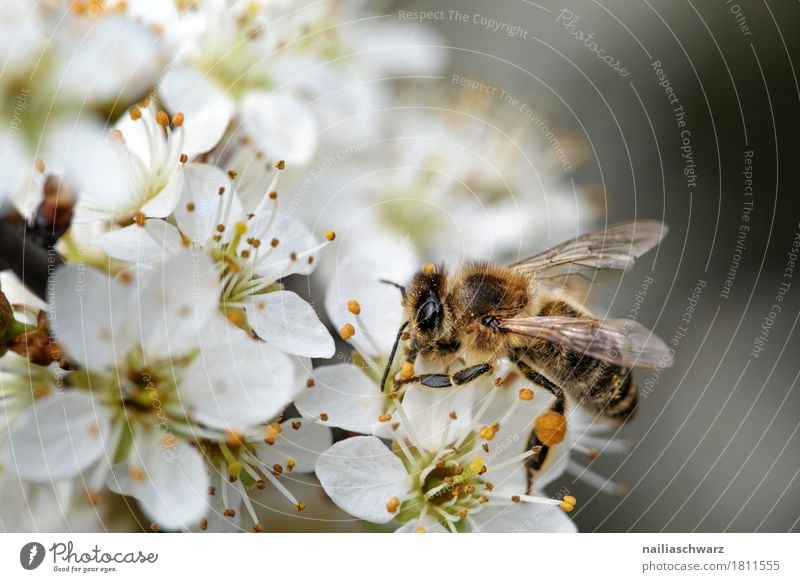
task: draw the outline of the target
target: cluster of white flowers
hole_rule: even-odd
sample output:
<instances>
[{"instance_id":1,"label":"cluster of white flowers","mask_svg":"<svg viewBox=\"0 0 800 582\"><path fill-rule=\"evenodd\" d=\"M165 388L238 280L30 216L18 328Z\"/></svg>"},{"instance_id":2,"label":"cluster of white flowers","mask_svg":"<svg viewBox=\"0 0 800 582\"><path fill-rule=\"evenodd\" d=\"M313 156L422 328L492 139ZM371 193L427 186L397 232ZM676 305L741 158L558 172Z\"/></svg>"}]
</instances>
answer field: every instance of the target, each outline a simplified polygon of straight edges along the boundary
<instances>
[{"instance_id":1,"label":"cluster of white flowers","mask_svg":"<svg viewBox=\"0 0 800 582\"><path fill-rule=\"evenodd\" d=\"M418 253L441 260L510 257L571 232L593 218L593 206L570 182L564 168L581 160L579 147L568 164L534 124L524 131L514 115L494 104L424 88L445 64L438 34L418 24L384 17L363 2L191 0L59 0L33 3L6 1L0 25L0 120L9 133L0 142L0 220L25 223L28 236L47 253L48 291L37 298L7 271L0 282L0 530L263 530L269 517L258 491L272 488L287 502L274 513L307 509L293 482L296 474L314 474L335 508L368 523L397 523L397 531L573 531L569 513L577 502L568 490L550 496L544 489L567 469L605 490L613 486L569 457L572 450L587 454L621 448L575 410L566 437L537 472L530 469L532 422L551 405L548 395L506 370L462 388L434 389L408 383L398 390L379 385L403 314L398 290L378 280L406 281L421 263ZM336 342L314 308L286 278L313 274L316 288L324 288L327 316L343 340L345 363L311 365L336 354Z\"/></svg>"}]
</instances>

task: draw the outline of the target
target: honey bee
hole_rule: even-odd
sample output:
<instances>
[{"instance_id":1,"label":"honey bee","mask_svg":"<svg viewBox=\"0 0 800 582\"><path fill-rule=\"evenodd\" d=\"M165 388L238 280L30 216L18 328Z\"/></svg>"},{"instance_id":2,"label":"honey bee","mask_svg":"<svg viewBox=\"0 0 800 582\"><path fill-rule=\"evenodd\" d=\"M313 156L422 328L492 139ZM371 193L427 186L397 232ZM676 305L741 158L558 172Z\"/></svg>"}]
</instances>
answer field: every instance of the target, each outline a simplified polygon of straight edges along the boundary
<instances>
[{"instance_id":1,"label":"honey bee","mask_svg":"<svg viewBox=\"0 0 800 582\"><path fill-rule=\"evenodd\" d=\"M500 360L509 359L529 381L548 390L555 398L551 408L536 419L528 444L536 453L529 459L530 479L545 462L549 448L562 441L566 430L566 400L620 424L631 417L636 409L638 392L630 369L672 365L671 353L664 342L639 323L629 319L595 319L584 306L582 298L606 273L630 271L636 259L657 245L667 233L666 225L654 220L626 221L578 237L509 266L484 263L470 263L451 273L443 266L427 265L413 276L408 288L395 284L402 292L407 321L400 328L384 376L384 387L401 338L409 340L404 370L411 370L394 384L417 383L433 388L459 387L492 372ZM413 365L417 358L440 365L444 373L413 375ZM455 362L481 362L452 372L449 367Z\"/></svg>"}]
</instances>

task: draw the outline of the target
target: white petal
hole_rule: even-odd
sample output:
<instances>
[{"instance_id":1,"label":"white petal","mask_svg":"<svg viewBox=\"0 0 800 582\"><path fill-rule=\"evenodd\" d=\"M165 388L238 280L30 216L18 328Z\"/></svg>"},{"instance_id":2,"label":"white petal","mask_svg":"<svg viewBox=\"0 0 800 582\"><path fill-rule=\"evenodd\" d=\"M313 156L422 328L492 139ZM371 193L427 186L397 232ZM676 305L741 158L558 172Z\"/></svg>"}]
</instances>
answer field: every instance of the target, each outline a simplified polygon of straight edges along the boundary
<instances>
[{"instance_id":1,"label":"white petal","mask_svg":"<svg viewBox=\"0 0 800 582\"><path fill-rule=\"evenodd\" d=\"M90 243L99 248L109 256L129 263L133 265L153 265L165 261L182 250L183 246L181 240L180 232L171 224L163 220L154 219L146 221L142 227L136 224L108 232L91 239Z\"/></svg>"},{"instance_id":2,"label":"white petal","mask_svg":"<svg viewBox=\"0 0 800 582\"><path fill-rule=\"evenodd\" d=\"M228 323L219 315L218 320L203 337L201 352L187 368L179 389L188 413L197 421L221 430L242 430L274 418L289 404L301 387L297 384L291 358L263 343L252 339L239 329Z\"/></svg>"},{"instance_id":3,"label":"white petal","mask_svg":"<svg viewBox=\"0 0 800 582\"><path fill-rule=\"evenodd\" d=\"M455 443L472 426L472 411L476 396L476 390L469 386L449 390L435 389L414 385L408 387L402 402L403 410L408 419L408 423L403 423L403 427L410 425L408 437L412 439L415 446L420 446L430 452L435 453ZM455 413L456 421L451 418L451 413Z\"/></svg>"},{"instance_id":4,"label":"white petal","mask_svg":"<svg viewBox=\"0 0 800 582\"><path fill-rule=\"evenodd\" d=\"M500 507L486 507L481 511L473 514L472 517L479 527L477 531L493 533L531 533L536 532L551 533L575 533L577 529L574 523L565 512L556 506L522 502Z\"/></svg>"},{"instance_id":5,"label":"white petal","mask_svg":"<svg viewBox=\"0 0 800 582\"><path fill-rule=\"evenodd\" d=\"M110 412L84 391L70 390L59 394L54 394L41 400L16 422L10 433L4 457L4 467L26 479L42 482L72 478L96 461L106 452L109 457L114 451L105 451L112 421Z\"/></svg>"},{"instance_id":6,"label":"white petal","mask_svg":"<svg viewBox=\"0 0 800 582\"><path fill-rule=\"evenodd\" d=\"M152 217L163 218L168 216L174 211L178 204L182 191L184 179L183 165L177 165L170 175L168 181L165 185L156 195L152 197L141 207L140 211L148 217Z\"/></svg>"},{"instance_id":7,"label":"white petal","mask_svg":"<svg viewBox=\"0 0 800 582\"><path fill-rule=\"evenodd\" d=\"M391 76L414 75L435 75L441 71L445 63L447 53L436 46L444 46L445 39L433 28L408 22L397 23L370 20L357 27L357 33L353 35L354 39L365 53L364 57L384 75Z\"/></svg>"},{"instance_id":8,"label":"white petal","mask_svg":"<svg viewBox=\"0 0 800 582\"><path fill-rule=\"evenodd\" d=\"M208 511L207 493L210 482L202 455L196 448L168 433L155 429L141 429L136 435L127 459L115 467L107 485L115 492L136 498L147 516L163 529L172 530L188 529L196 526Z\"/></svg>"},{"instance_id":9,"label":"white petal","mask_svg":"<svg viewBox=\"0 0 800 582\"><path fill-rule=\"evenodd\" d=\"M191 158L198 154L206 152L213 148L222 137L234 112L234 103L228 95L194 69L178 67L166 73L160 84L160 95L168 109L174 113L179 112L184 113L184 152Z\"/></svg>"},{"instance_id":10,"label":"white petal","mask_svg":"<svg viewBox=\"0 0 800 582\"><path fill-rule=\"evenodd\" d=\"M406 320L401 301L401 293L397 288L381 282L382 278L405 286L413 274L416 263L411 251L405 252L400 244L385 245L377 240L370 239L370 244L361 246L372 248L375 254L364 252L342 258L336 257L337 265L336 272L328 287L325 298L326 311L337 329L348 323L354 325L356 333L350 341L359 352L380 359L386 359L401 323ZM349 300L357 300L362 307L358 322L346 307Z\"/></svg>"},{"instance_id":11,"label":"white petal","mask_svg":"<svg viewBox=\"0 0 800 582\"><path fill-rule=\"evenodd\" d=\"M143 338L142 342L147 354L154 358L175 357L185 355L199 346L200 336L217 314L221 288L221 283L211 260L204 252L187 250L171 258L143 276L139 290L139 318L141 322Z\"/></svg>"},{"instance_id":12,"label":"white petal","mask_svg":"<svg viewBox=\"0 0 800 582\"><path fill-rule=\"evenodd\" d=\"M109 14L99 18L65 18L54 39L53 54L57 63L55 83L60 99L71 98L79 105L85 100L84 106L94 103L126 102L141 96L156 82L168 60L166 48L156 33L147 27L120 15Z\"/></svg>"},{"instance_id":13,"label":"white petal","mask_svg":"<svg viewBox=\"0 0 800 582\"><path fill-rule=\"evenodd\" d=\"M302 415L309 418L319 418L321 414L327 415L328 420L322 421L325 425L338 427L346 430L368 434L372 433L380 415L383 414L385 398L378 388L377 383L371 380L362 370L351 364L338 364L316 368L313 372L314 387L304 391L297 397L295 404Z\"/></svg>"},{"instance_id":14,"label":"white petal","mask_svg":"<svg viewBox=\"0 0 800 582\"><path fill-rule=\"evenodd\" d=\"M326 493L341 509L354 516L375 523L386 523L392 520L395 514L387 510L387 503L394 497L400 499L404 498L411 488L411 480L401 460L395 455L376 437L353 437L337 443L327 451L321 455L317 463L316 473Z\"/></svg>"},{"instance_id":15,"label":"white petal","mask_svg":"<svg viewBox=\"0 0 800 582\"><path fill-rule=\"evenodd\" d=\"M52 283L50 300L53 307L49 318L51 330L70 359L88 368L96 370L115 368L117 363L128 353L136 341L135 320L131 319L130 291L119 282L83 265L68 265L58 269Z\"/></svg>"},{"instance_id":16,"label":"white petal","mask_svg":"<svg viewBox=\"0 0 800 582\"><path fill-rule=\"evenodd\" d=\"M260 338L281 351L306 357L329 358L335 353L334 341L327 329L321 322L311 306L296 294L289 291L278 291L251 297L250 306L247 310L249 323Z\"/></svg>"},{"instance_id":17,"label":"white petal","mask_svg":"<svg viewBox=\"0 0 800 582\"><path fill-rule=\"evenodd\" d=\"M243 212L229 175L217 167L207 164L196 163L185 166L183 188L180 202L175 210L175 217L179 228L190 240L205 246L216 233L217 221L222 221L224 212L230 203L230 211L226 219L222 222L226 227L225 231L226 241L233 233L233 224L243 218ZM219 194L220 188L224 188L224 195ZM192 211L188 210L191 203Z\"/></svg>"},{"instance_id":18,"label":"white petal","mask_svg":"<svg viewBox=\"0 0 800 582\"><path fill-rule=\"evenodd\" d=\"M318 245L318 241L303 223L279 212L273 219L268 213L263 213L253 219L248 231L265 241L275 239L279 241L278 246L270 250L268 258L258 266L257 273L266 279L274 281L292 274L299 274L306 275L312 273L318 263L318 252L311 255L312 259L310 263L307 257L295 260L291 258L293 253L300 254Z\"/></svg>"},{"instance_id":19,"label":"white petal","mask_svg":"<svg viewBox=\"0 0 800 582\"><path fill-rule=\"evenodd\" d=\"M313 471L319 455L332 446L332 435L330 429L310 420L294 418L281 423L281 431L272 445L266 443L257 445L256 450L258 458L269 467L279 463L287 471L287 460L292 459L296 464L291 471L297 473L305 473Z\"/></svg>"},{"instance_id":20,"label":"white petal","mask_svg":"<svg viewBox=\"0 0 800 582\"><path fill-rule=\"evenodd\" d=\"M254 143L270 155L294 164L305 164L310 160L316 147L318 129L310 109L307 104L287 95L262 92L251 92L244 97L241 107L242 117L241 129L249 135Z\"/></svg>"}]
</instances>

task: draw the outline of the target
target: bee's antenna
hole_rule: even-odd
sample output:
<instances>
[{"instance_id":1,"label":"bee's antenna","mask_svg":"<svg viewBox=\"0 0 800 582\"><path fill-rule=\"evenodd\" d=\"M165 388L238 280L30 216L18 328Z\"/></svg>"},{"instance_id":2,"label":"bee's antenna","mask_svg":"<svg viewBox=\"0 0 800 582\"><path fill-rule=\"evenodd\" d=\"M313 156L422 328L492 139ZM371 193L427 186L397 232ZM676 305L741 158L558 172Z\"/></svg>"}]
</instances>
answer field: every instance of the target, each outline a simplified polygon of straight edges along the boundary
<instances>
[{"instance_id":1,"label":"bee's antenna","mask_svg":"<svg viewBox=\"0 0 800 582\"><path fill-rule=\"evenodd\" d=\"M402 285L389 280L383 279L379 279L379 282L386 284L391 285L399 289L401 292L403 300L405 301L406 297L406 290L405 286Z\"/></svg>"},{"instance_id":2,"label":"bee's antenna","mask_svg":"<svg viewBox=\"0 0 800 582\"><path fill-rule=\"evenodd\" d=\"M401 326L398 332L392 348L380 383L381 391L384 391L386 382L388 378L393 361L395 357L398 346L404 331L407 326L409 322L405 321Z\"/></svg>"}]
</instances>

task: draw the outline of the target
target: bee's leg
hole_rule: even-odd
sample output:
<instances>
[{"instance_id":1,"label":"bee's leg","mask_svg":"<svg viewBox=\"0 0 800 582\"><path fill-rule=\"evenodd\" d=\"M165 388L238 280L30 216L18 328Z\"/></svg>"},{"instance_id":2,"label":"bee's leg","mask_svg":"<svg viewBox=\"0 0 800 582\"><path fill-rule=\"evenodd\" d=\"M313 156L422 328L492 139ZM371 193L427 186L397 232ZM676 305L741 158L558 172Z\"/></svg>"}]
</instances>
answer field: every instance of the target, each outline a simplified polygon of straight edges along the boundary
<instances>
[{"instance_id":1,"label":"bee's leg","mask_svg":"<svg viewBox=\"0 0 800 582\"><path fill-rule=\"evenodd\" d=\"M492 371L492 367L489 363L484 363L462 369L453 374L424 374L404 380L404 383L411 383L416 382L428 387L435 388L444 388L454 386L460 386L469 383L486 374Z\"/></svg>"},{"instance_id":2,"label":"bee's leg","mask_svg":"<svg viewBox=\"0 0 800 582\"><path fill-rule=\"evenodd\" d=\"M540 415L534 422L535 429L531 432L527 445L529 450L534 449L534 454L527 460L528 472L528 492L532 489L534 473L541 469L545 462L550 448L563 440L566 429L566 421L564 414L566 406L565 395L563 389L540 374L523 362L519 361L517 365L528 380L543 387L553 394L556 399L548 411Z\"/></svg>"}]
</instances>

